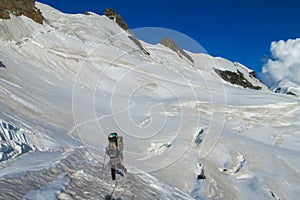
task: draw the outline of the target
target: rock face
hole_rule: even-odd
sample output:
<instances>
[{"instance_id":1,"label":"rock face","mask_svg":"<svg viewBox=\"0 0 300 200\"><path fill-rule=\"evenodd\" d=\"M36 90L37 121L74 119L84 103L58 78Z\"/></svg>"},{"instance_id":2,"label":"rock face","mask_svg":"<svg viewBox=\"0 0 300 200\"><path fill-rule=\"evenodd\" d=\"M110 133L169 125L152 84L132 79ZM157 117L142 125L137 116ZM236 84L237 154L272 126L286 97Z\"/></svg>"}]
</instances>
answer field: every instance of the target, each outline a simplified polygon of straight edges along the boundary
<instances>
[{"instance_id":1,"label":"rock face","mask_svg":"<svg viewBox=\"0 0 300 200\"><path fill-rule=\"evenodd\" d=\"M224 80L231 83L232 84L239 85L245 88L248 88L258 90L263 89L259 86L255 86L252 84L246 79L244 77L243 73L241 73L238 69L237 72L234 72L226 70L214 69L217 74Z\"/></svg>"},{"instance_id":2,"label":"rock face","mask_svg":"<svg viewBox=\"0 0 300 200\"><path fill-rule=\"evenodd\" d=\"M0 0L0 18L3 19L10 19L10 14L12 14L16 16L20 16L22 15L26 16L30 18L36 22L42 24L44 19L40 10L35 7L35 1L33 0Z\"/></svg>"},{"instance_id":3,"label":"rock face","mask_svg":"<svg viewBox=\"0 0 300 200\"><path fill-rule=\"evenodd\" d=\"M145 55L150 55L150 53L145 49L137 38L131 33L127 24L123 19L116 11L111 8L109 8L104 11L104 15L108 17L109 19L113 20L123 29L131 34L132 35L128 36L139 48Z\"/></svg>"},{"instance_id":4,"label":"rock face","mask_svg":"<svg viewBox=\"0 0 300 200\"><path fill-rule=\"evenodd\" d=\"M130 39L134 42L145 55L150 55L150 54L142 45L139 40L134 37L135 36L128 36L129 38Z\"/></svg>"},{"instance_id":5,"label":"rock face","mask_svg":"<svg viewBox=\"0 0 300 200\"><path fill-rule=\"evenodd\" d=\"M161 40L160 43L161 44L169 48L175 52L181 57L185 57L186 58L193 63L194 63L194 61L190 55L189 55L180 47L179 46L175 41L170 38L165 38Z\"/></svg>"},{"instance_id":6,"label":"rock face","mask_svg":"<svg viewBox=\"0 0 300 200\"><path fill-rule=\"evenodd\" d=\"M117 12L111 8L107 8L104 12L104 15L113 20L123 29L126 31L129 30L128 26L127 24Z\"/></svg>"}]
</instances>

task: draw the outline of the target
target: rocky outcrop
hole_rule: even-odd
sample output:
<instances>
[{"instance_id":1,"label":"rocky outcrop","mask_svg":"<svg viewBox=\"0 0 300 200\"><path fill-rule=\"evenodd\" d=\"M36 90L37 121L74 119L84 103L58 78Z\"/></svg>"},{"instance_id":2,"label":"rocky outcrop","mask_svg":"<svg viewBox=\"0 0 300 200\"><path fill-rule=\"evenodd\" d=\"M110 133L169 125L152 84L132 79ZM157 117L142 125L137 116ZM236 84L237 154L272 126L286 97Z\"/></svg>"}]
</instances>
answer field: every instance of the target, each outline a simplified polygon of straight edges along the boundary
<instances>
[{"instance_id":1,"label":"rocky outcrop","mask_svg":"<svg viewBox=\"0 0 300 200\"><path fill-rule=\"evenodd\" d=\"M130 33L129 39L134 42L145 55L150 55L150 53L144 48L140 42L129 29L128 25L127 24L123 19L116 11L111 8L109 8L104 11L104 15L108 17L110 19L114 21L124 30Z\"/></svg>"},{"instance_id":2,"label":"rocky outcrop","mask_svg":"<svg viewBox=\"0 0 300 200\"><path fill-rule=\"evenodd\" d=\"M130 39L134 42L145 55L150 55L150 54L142 45L139 40L134 37L135 36L128 36L129 38Z\"/></svg>"},{"instance_id":3,"label":"rocky outcrop","mask_svg":"<svg viewBox=\"0 0 300 200\"><path fill-rule=\"evenodd\" d=\"M289 91L285 94L289 95L298 96L296 94L290 91Z\"/></svg>"},{"instance_id":4,"label":"rocky outcrop","mask_svg":"<svg viewBox=\"0 0 300 200\"><path fill-rule=\"evenodd\" d=\"M238 85L243 86L241 87L248 88L258 90L263 89L259 86L255 86L251 83L244 77L243 73L241 73L238 69L237 72L234 72L226 70L222 70L214 68L215 72L224 80L231 83L231 84Z\"/></svg>"},{"instance_id":5,"label":"rocky outcrop","mask_svg":"<svg viewBox=\"0 0 300 200\"><path fill-rule=\"evenodd\" d=\"M250 71L249 74L250 77L255 78L257 79L256 72L254 71Z\"/></svg>"},{"instance_id":6,"label":"rocky outcrop","mask_svg":"<svg viewBox=\"0 0 300 200\"><path fill-rule=\"evenodd\" d=\"M297 84L288 80L284 79L283 79L279 81L270 86L270 89L276 93L280 93L283 94L296 96L300 97L300 86Z\"/></svg>"},{"instance_id":7,"label":"rocky outcrop","mask_svg":"<svg viewBox=\"0 0 300 200\"><path fill-rule=\"evenodd\" d=\"M280 93L289 95L298 96L296 94L291 91L289 91L289 88L284 88L278 87L273 91L276 93Z\"/></svg>"},{"instance_id":8,"label":"rocky outcrop","mask_svg":"<svg viewBox=\"0 0 300 200\"><path fill-rule=\"evenodd\" d=\"M159 43L169 48L175 52L181 57L183 57L187 58L190 62L194 63L194 61L191 56L186 53L175 41L170 38L165 38L163 39L162 39Z\"/></svg>"},{"instance_id":9,"label":"rocky outcrop","mask_svg":"<svg viewBox=\"0 0 300 200\"><path fill-rule=\"evenodd\" d=\"M86 15L89 15L90 16L94 14L92 13L87 11L83 13Z\"/></svg>"},{"instance_id":10,"label":"rocky outcrop","mask_svg":"<svg viewBox=\"0 0 300 200\"><path fill-rule=\"evenodd\" d=\"M44 19L40 10L35 7L35 1L33 0L0 0L0 18L3 19L10 19L10 14L12 14L16 16L20 16L23 15L30 18L36 22L42 24Z\"/></svg>"},{"instance_id":11,"label":"rocky outcrop","mask_svg":"<svg viewBox=\"0 0 300 200\"><path fill-rule=\"evenodd\" d=\"M107 8L104 12L104 15L113 20L123 29L126 31L130 30L129 29L129 28L127 24L123 19L116 11L111 8Z\"/></svg>"},{"instance_id":12,"label":"rocky outcrop","mask_svg":"<svg viewBox=\"0 0 300 200\"><path fill-rule=\"evenodd\" d=\"M0 68L5 68L6 67L2 62L1 60L0 62Z\"/></svg>"}]
</instances>

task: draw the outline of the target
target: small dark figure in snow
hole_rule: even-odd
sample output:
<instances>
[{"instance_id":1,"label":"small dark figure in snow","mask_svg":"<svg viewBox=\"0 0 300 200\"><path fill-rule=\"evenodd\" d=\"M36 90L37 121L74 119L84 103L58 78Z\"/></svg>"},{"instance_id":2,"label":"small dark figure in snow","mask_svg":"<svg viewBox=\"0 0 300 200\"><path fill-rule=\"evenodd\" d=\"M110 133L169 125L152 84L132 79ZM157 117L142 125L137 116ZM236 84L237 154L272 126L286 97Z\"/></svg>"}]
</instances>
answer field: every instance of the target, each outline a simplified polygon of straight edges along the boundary
<instances>
[{"instance_id":1,"label":"small dark figure in snow","mask_svg":"<svg viewBox=\"0 0 300 200\"><path fill-rule=\"evenodd\" d=\"M197 179L206 179L206 176L204 174L204 169L202 164L198 162L197 165L197 173L200 173L198 174L197 175Z\"/></svg>"},{"instance_id":2,"label":"small dark figure in snow","mask_svg":"<svg viewBox=\"0 0 300 200\"><path fill-rule=\"evenodd\" d=\"M111 170L112 180L115 180L116 178L116 173L119 169L120 170L124 173L128 172L127 171L123 164L123 137L118 135L117 133L111 133L108 135L108 139L109 143L106 149L106 153L110 158L110 166Z\"/></svg>"}]
</instances>

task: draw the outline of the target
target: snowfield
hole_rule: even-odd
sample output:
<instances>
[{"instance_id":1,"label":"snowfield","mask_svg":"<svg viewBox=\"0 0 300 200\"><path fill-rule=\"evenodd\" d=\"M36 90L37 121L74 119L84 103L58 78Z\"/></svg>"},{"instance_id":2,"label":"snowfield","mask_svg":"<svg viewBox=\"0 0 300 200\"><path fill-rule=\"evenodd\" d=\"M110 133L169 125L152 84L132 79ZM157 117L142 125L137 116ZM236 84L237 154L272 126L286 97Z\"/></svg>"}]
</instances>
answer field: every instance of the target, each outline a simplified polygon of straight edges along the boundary
<instances>
[{"instance_id":1,"label":"snowfield","mask_svg":"<svg viewBox=\"0 0 300 200\"><path fill-rule=\"evenodd\" d=\"M248 73L252 71L241 64L205 54L188 53L193 59L194 63L170 49L160 44L154 45L140 42L151 55L147 55L128 37L132 35L123 30L113 21L104 16L78 14L74 15L62 13L44 4L36 3L46 20L42 26L23 16L0 21L0 143L0 199L298 199L300 179L300 101L298 97L274 93ZM107 143L107 135L111 132L117 132L124 137L125 153L125 164L128 169L126 176L117 175L118 182L112 198L110 196L114 186L104 154ZM255 86L261 86L261 90L248 89L223 81L214 69L243 73L245 79ZM203 171L206 179L196 179Z\"/></svg>"}]
</instances>

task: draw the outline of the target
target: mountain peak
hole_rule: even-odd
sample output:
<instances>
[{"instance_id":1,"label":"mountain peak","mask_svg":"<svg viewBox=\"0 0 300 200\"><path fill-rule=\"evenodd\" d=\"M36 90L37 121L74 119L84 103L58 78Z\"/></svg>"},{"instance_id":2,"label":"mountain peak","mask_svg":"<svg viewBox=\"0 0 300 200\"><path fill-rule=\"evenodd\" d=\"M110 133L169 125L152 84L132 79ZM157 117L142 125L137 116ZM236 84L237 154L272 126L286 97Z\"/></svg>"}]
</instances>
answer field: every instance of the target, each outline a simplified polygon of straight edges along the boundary
<instances>
[{"instance_id":1,"label":"mountain peak","mask_svg":"<svg viewBox=\"0 0 300 200\"><path fill-rule=\"evenodd\" d=\"M298 195L296 188L300 183L298 176L300 147L300 101L298 97L278 95L269 91L267 87L254 78L254 71L239 63L202 53L185 52L176 42L169 38L162 39L161 44L155 45L140 41L106 16L77 14L65 14L49 6L36 2L36 6L41 9L45 18L43 26L24 16L17 17L10 13L11 20L0 20L0 165L0 182L1 186L0 199L42 199L64 199L69 198L92 199L96 196L100 199L133 199L217 199L250 199L275 198L297 199ZM129 174L124 177L118 176L119 184L112 189L109 162L105 149L108 144L107 135L113 131L124 137L126 166ZM260 91L243 88L248 87L262 87ZM285 176L273 176L279 170ZM286 188L285 181L292 186ZM99 165L103 170L99 174Z\"/></svg>"},{"instance_id":2,"label":"mountain peak","mask_svg":"<svg viewBox=\"0 0 300 200\"><path fill-rule=\"evenodd\" d=\"M19 16L23 15L33 20L38 23L43 24L44 17L42 15L41 11L35 7L35 1L33 0L9 0L11 1L0 0L0 18L3 19L10 19L10 14L12 14L16 16Z\"/></svg>"},{"instance_id":3,"label":"mountain peak","mask_svg":"<svg viewBox=\"0 0 300 200\"><path fill-rule=\"evenodd\" d=\"M272 86L271 87L272 90L276 93L288 94L289 95L300 96L300 88L297 84L290 81L286 79L283 79L279 81Z\"/></svg>"},{"instance_id":4,"label":"mountain peak","mask_svg":"<svg viewBox=\"0 0 300 200\"><path fill-rule=\"evenodd\" d=\"M130 29L129 28L127 24L123 19L115 10L111 8L107 8L106 10L105 8L104 15L113 20L123 29L126 31Z\"/></svg>"}]
</instances>

